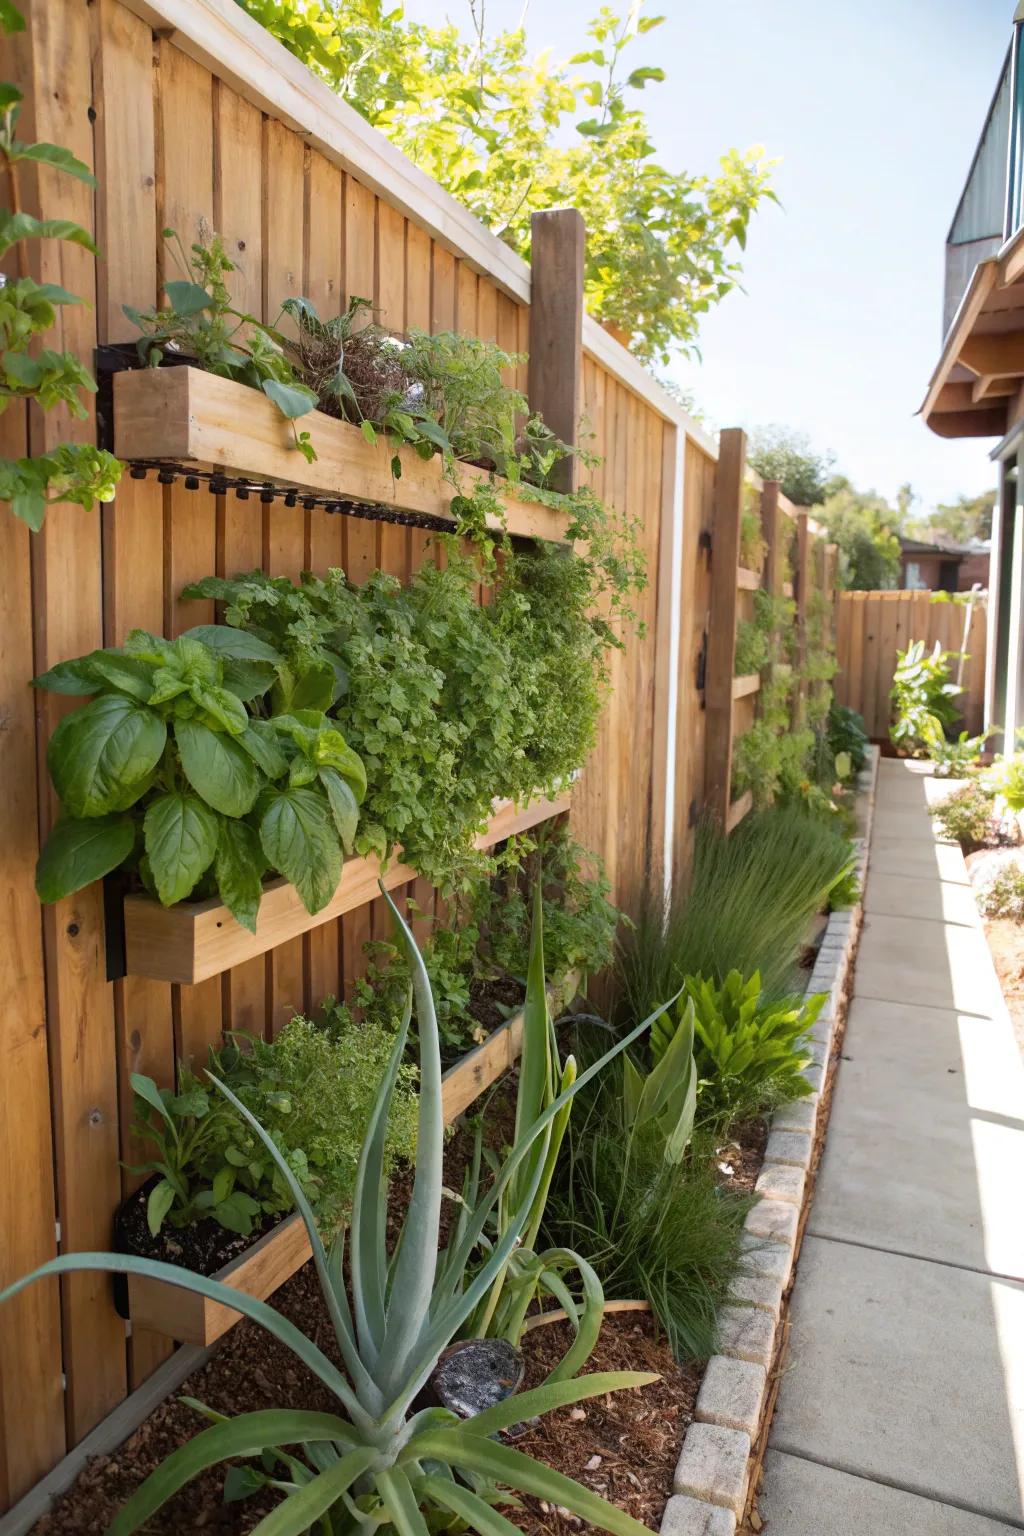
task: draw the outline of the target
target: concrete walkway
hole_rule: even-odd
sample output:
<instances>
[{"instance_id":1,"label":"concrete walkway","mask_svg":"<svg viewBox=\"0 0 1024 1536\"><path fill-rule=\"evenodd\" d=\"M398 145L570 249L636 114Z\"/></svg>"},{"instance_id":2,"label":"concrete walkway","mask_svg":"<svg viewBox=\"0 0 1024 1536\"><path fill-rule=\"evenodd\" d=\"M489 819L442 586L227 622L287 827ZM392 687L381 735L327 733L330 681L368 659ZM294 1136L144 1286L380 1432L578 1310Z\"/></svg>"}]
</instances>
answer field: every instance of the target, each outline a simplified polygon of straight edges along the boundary
<instances>
[{"instance_id":1,"label":"concrete walkway","mask_svg":"<svg viewBox=\"0 0 1024 1536\"><path fill-rule=\"evenodd\" d=\"M930 1536L989 1536L1024 1529L1024 1074L958 847L935 840L927 805L949 791L911 764L881 761L862 938L828 1137L793 1294L788 1370L781 1386L759 1507L772 1536L869 1536L914 1531Z\"/></svg>"}]
</instances>

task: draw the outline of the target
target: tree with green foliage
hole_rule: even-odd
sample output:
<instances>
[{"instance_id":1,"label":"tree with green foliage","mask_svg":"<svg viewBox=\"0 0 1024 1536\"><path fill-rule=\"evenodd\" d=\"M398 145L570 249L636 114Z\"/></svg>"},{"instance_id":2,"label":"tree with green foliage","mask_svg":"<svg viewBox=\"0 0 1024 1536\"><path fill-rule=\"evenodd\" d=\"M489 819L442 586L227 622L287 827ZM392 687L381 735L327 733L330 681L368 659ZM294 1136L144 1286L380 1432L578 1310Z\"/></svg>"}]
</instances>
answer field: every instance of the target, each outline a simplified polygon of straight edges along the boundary
<instances>
[{"instance_id":1,"label":"tree with green foliage","mask_svg":"<svg viewBox=\"0 0 1024 1536\"><path fill-rule=\"evenodd\" d=\"M928 536L939 535L960 543L968 543L973 539L986 540L991 538L993 517L997 496L997 491L993 488L973 497L961 493L952 504L940 504L927 520Z\"/></svg>"},{"instance_id":2,"label":"tree with green foliage","mask_svg":"<svg viewBox=\"0 0 1024 1536\"><path fill-rule=\"evenodd\" d=\"M898 584L900 547L895 530L900 526L900 516L883 497L873 491L860 492L844 477L836 477L830 485L827 497L815 516L827 527L830 542L836 543L839 549L838 584L845 589L864 590L881 590L893 588Z\"/></svg>"},{"instance_id":3,"label":"tree with green foliage","mask_svg":"<svg viewBox=\"0 0 1024 1536\"><path fill-rule=\"evenodd\" d=\"M696 176L661 165L637 93L666 77L656 64L623 65L623 56L636 39L658 27L666 17L643 15L642 0L634 0L625 18L604 5L587 29L584 45L565 63L529 54L524 26L489 37L484 27L484 6L470 0L472 31L466 36L451 21L438 26L407 21L402 6L378 0L350 0L339 8L313 0L238 0L244 8L421 168L524 257L529 258L532 212L568 205L580 210L588 230L585 281L588 308L596 317L631 333L633 350L643 359L666 362L673 350L690 351L695 341L701 316L735 287L740 269L731 248L744 248L750 219L764 198L771 199L770 164L761 148L726 151L714 176Z\"/></svg>"},{"instance_id":4,"label":"tree with green foliage","mask_svg":"<svg viewBox=\"0 0 1024 1536\"><path fill-rule=\"evenodd\" d=\"M748 449L748 461L763 479L779 481L784 495L796 506L809 507L822 503L826 498L834 465L834 456L830 453L816 453L806 435L780 425L769 425L755 430L751 433Z\"/></svg>"}]
</instances>

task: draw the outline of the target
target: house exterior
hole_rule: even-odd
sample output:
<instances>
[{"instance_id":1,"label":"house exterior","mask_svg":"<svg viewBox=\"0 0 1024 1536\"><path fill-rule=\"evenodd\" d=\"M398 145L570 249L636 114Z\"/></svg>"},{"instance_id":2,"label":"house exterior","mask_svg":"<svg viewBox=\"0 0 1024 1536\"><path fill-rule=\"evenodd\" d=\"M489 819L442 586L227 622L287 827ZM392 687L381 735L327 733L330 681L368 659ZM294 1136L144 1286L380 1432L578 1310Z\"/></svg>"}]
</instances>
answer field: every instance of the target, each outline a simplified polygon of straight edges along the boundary
<instances>
[{"instance_id":1,"label":"house exterior","mask_svg":"<svg viewBox=\"0 0 1024 1536\"><path fill-rule=\"evenodd\" d=\"M940 437L976 437L998 467L999 477L990 548L986 722L997 729L996 744L1014 742L1016 729L1024 725L1024 50L1024 2L1018 5L1007 52L947 239L942 348L921 409L926 425Z\"/></svg>"},{"instance_id":2,"label":"house exterior","mask_svg":"<svg viewBox=\"0 0 1024 1536\"><path fill-rule=\"evenodd\" d=\"M964 544L941 538L922 540L900 535L900 588L907 590L932 590L952 593L969 590L976 585L987 586L989 571L989 547L987 542L976 541Z\"/></svg>"}]
</instances>

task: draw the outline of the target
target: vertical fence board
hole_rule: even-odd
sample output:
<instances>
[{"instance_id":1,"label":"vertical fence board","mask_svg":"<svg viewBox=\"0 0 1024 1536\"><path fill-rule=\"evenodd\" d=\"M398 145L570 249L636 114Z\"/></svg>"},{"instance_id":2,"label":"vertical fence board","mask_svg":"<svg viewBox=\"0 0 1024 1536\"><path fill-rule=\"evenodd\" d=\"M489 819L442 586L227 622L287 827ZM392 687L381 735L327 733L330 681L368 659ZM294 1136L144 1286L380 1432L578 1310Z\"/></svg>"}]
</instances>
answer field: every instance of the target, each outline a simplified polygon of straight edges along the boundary
<instances>
[{"instance_id":1,"label":"vertical fence board","mask_svg":"<svg viewBox=\"0 0 1024 1536\"><path fill-rule=\"evenodd\" d=\"M109 1241L111 1215L120 1196L117 1079L112 995L106 981L101 888L96 885L45 909L47 994L59 1208L63 1251L103 1248ZM31 540L36 671L102 644L101 518L66 504L51 507L42 531ZM21 126L24 136L62 144L87 164L93 163L91 42L89 11L63 0L31 7L26 54L30 62L29 102ZM68 1439L76 1443L123 1395L127 1385L124 1328L113 1307L106 1277L85 1274L66 1278L61 1287ZM61 283L90 303L62 309L48 344L89 359L95 342L95 268L83 249L50 240L29 253L32 276ZM25 183L28 211L69 218L91 229L95 218L90 188L43 168ZM87 441L94 435L94 421L69 421L64 409L30 416L29 450L37 454L63 440ZM44 694L36 702L40 765L45 761L45 743L70 702ZM43 768L40 785L42 834L49 830L54 808Z\"/></svg>"},{"instance_id":2,"label":"vertical fence board","mask_svg":"<svg viewBox=\"0 0 1024 1536\"><path fill-rule=\"evenodd\" d=\"M708 631L705 707L707 722L707 744L705 774L705 799L709 813L725 826L731 797L732 732L733 707L732 694L736 640L737 573L741 514L743 501L746 451L745 433L736 428L724 431L721 436L715 495L715 513L711 559L711 620Z\"/></svg>"}]
</instances>

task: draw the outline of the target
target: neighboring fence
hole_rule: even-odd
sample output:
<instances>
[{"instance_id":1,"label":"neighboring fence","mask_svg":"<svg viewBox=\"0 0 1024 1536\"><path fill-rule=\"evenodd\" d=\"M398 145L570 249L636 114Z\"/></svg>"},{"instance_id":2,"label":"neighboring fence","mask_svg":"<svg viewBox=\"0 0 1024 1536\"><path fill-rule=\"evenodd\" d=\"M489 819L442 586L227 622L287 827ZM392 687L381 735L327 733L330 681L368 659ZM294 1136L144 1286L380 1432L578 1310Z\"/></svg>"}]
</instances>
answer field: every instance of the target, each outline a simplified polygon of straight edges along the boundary
<instances>
[{"instance_id":1,"label":"neighboring fence","mask_svg":"<svg viewBox=\"0 0 1024 1536\"><path fill-rule=\"evenodd\" d=\"M604 857L617 903L635 908L647 881L687 871L694 821L705 808L732 825L747 808L729 804L732 741L753 716L755 690L737 698L732 674L736 620L759 577L737 570L743 497L794 513L746 470L742 433L724 433L721 450L601 327L582 315L581 289L562 259L579 234L570 217L531 269L405 160L237 7L220 0L28 0L26 32L3 39L0 72L24 90L23 137L63 144L97 171L98 192L38 167L27 211L74 219L94 231L102 261L75 246L37 243L31 269L95 301L63 312L55 345L90 357L95 346L134 339L121 305L153 305L165 273L161 228L175 227L186 241L217 229L238 266L236 299L253 314L272 320L283 296L302 292L331 315L353 294L371 295L391 328L456 329L528 351L533 297L539 318L562 338L553 367L537 357L519 381L556 427L583 414L602 462L591 478L606 501L640 519L651 581L641 603L646 631L613 659L613 689L596 750L573 793L572 818L580 839ZM363 967L363 942L381 932L382 903L373 900L193 986L132 975L108 983L101 886L41 910L32 883L38 848L55 814L45 768L45 744L69 701L31 691L29 679L62 659L120 641L136 625L170 636L214 617L212 605L179 600L189 579L261 566L279 576L342 565L357 581L378 565L404 578L434 553L428 534L393 524L247 502L126 477L113 504L96 513L54 505L37 536L0 507L0 597L5 625L0 661L0 834L6 895L0 1031L0 1286L59 1252L108 1248L112 1214L129 1184L118 1160L130 1155L130 1072L173 1084L177 1059L201 1056L226 1027L272 1035L292 1011L349 988ZM0 1510L14 1501L170 1356L172 1341L120 1320L107 1277L83 1275L32 1287L0 1314ZM7 410L0 425L7 455L44 451L61 439L94 440L95 423ZM805 572L812 554L807 522L795 521ZM433 894L418 880L408 886L428 908Z\"/></svg>"},{"instance_id":2,"label":"neighboring fence","mask_svg":"<svg viewBox=\"0 0 1024 1536\"><path fill-rule=\"evenodd\" d=\"M983 729L987 634L985 601L974 603L966 645L964 640L965 608L961 603L935 601L931 591L899 591L841 592L837 602L837 651L839 670L835 682L836 700L861 712L871 740L887 740L890 714L889 698L898 651L904 651L912 641L923 640L930 651L938 640L944 650L967 653L963 676L964 693L959 701L965 728L974 735Z\"/></svg>"}]
</instances>

